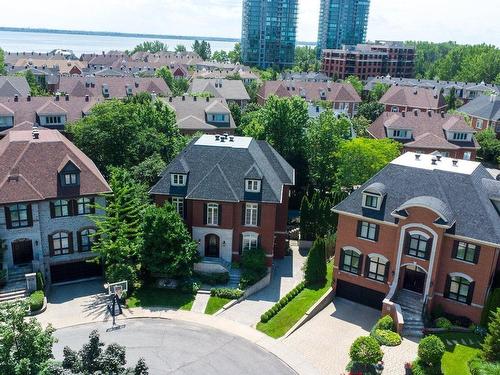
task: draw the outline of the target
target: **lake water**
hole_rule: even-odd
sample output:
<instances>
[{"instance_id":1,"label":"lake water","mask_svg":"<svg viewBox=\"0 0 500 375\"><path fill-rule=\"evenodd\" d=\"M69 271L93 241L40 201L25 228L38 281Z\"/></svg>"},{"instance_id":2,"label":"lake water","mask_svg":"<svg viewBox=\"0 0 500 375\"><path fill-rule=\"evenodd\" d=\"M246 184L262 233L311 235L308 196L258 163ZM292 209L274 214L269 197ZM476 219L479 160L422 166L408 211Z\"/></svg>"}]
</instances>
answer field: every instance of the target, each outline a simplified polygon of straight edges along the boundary
<instances>
[{"instance_id":1,"label":"lake water","mask_svg":"<svg viewBox=\"0 0 500 375\"><path fill-rule=\"evenodd\" d=\"M170 50L174 50L176 45L180 44L185 46L190 51L194 40L159 39L157 38L151 39L145 38L125 37L109 36L87 35L44 33L24 32L0 31L0 46L4 51L13 52L49 52L55 49L68 49L73 51L76 56L80 56L83 53L101 53L102 51L117 50L123 51L132 49L137 45L146 40L152 41L156 40L160 40L168 46ZM234 46L234 42L209 41L211 46L211 51L220 50L231 51Z\"/></svg>"}]
</instances>

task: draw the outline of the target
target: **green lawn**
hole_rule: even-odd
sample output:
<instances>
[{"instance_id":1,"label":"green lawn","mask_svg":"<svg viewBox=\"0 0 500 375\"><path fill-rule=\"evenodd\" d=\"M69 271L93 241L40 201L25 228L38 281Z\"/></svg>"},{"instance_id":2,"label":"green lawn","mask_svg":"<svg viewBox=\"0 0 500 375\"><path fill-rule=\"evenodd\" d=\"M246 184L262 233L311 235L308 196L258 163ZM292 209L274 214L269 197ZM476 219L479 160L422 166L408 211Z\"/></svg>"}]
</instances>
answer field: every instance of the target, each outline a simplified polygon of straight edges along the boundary
<instances>
[{"instance_id":1,"label":"green lawn","mask_svg":"<svg viewBox=\"0 0 500 375\"><path fill-rule=\"evenodd\" d=\"M211 296L209 299L208 303L205 310L205 314L209 314L212 315L214 314L221 309L224 305L228 303L231 299L224 298Z\"/></svg>"},{"instance_id":2,"label":"green lawn","mask_svg":"<svg viewBox=\"0 0 500 375\"><path fill-rule=\"evenodd\" d=\"M445 375L471 375L467 363L467 362L479 353L479 350L481 342L481 337L472 333L468 333L450 332L436 335L441 338L446 347L446 351L442 360L442 370ZM454 341L458 342L455 345Z\"/></svg>"},{"instance_id":3,"label":"green lawn","mask_svg":"<svg viewBox=\"0 0 500 375\"><path fill-rule=\"evenodd\" d=\"M167 307L184 310L191 310L195 295L191 294L184 294L177 290L173 290L153 287L149 286L145 286L135 291L134 291L130 297L126 299L126 305L128 308L139 307Z\"/></svg>"},{"instance_id":4,"label":"green lawn","mask_svg":"<svg viewBox=\"0 0 500 375\"><path fill-rule=\"evenodd\" d=\"M316 286L307 287L303 290L276 315L266 323L259 322L257 325L257 329L274 338L278 338L282 336L296 323L301 319L304 315L319 299L331 286L333 268L330 262L327 267L327 280L325 284Z\"/></svg>"}]
</instances>

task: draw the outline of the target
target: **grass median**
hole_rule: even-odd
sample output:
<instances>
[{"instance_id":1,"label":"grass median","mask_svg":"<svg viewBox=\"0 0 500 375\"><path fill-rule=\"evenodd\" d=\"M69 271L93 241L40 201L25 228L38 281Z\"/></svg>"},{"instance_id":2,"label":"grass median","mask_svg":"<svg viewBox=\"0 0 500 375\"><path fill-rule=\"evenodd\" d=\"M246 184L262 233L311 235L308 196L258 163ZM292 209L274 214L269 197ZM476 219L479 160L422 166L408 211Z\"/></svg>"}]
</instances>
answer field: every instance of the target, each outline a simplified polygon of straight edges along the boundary
<instances>
[{"instance_id":1,"label":"grass median","mask_svg":"<svg viewBox=\"0 0 500 375\"><path fill-rule=\"evenodd\" d=\"M178 290L174 289L169 289L157 288L150 286L144 286L139 289L134 291L126 300L126 305L128 308L141 307L166 307L183 310L191 310L195 298L195 294L190 294L182 293Z\"/></svg>"},{"instance_id":2,"label":"grass median","mask_svg":"<svg viewBox=\"0 0 500 375\"><path fill-rule=\"evenodd\" d=\"M231 301L231 299L218 297L211 296L208 302L205 310L205 314L213 315L214 314L218 311L226 304Z\"/></svg>"},{"instance_id":3,"label":"grass median","mask_svg":"<svg viewBox=\"0 0 500 375\"><path fill-rule=\"evenodd\" d=\"M259 322L257 325L258 330L274 338L278 338L282 336L301 319L310 308L331 288L333 268L331 263L327 263L327 279L325 283L320 285L314 285L308 286L303 290L272 318L266 323Z\"/></svg>"},{"instance_id":4,"label":"grass median","mask_svg":"<svg viewBox=\"0 0 500 375\"><path fill-rule=\"evenodd\" d=\"M472 333L448 332L449 333L436 334L443 342L445 344L446 350L441 363L442 371L444 375L470 375L468 364L468 361L477 355L480 351L480 346L482 341L481 337Z\"/></svg>"}]
</instances>

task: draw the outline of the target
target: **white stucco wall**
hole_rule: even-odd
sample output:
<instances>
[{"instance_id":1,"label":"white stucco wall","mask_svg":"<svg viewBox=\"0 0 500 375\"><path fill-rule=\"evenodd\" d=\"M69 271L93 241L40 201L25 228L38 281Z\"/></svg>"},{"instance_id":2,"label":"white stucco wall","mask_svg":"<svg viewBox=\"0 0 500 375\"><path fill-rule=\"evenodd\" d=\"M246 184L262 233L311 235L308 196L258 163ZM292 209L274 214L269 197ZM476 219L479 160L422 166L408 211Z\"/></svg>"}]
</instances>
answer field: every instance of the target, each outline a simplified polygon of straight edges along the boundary
<instances>
[{"instance_id":1,"label":"white stucco wall","mask_svg":"<svg viewBox=\"0 0 500 375\"><path fill-rule=\"evenodd\" d=\"M232 246L233 230L229 229L225 229L206 227L192 227L192 236L195 241L198 242L198 251L201 256L204 256L205 250L205 236L208 234L214 234L220 237L220 250L219 254L221 258L230 263L232 259Z\"/></svg>"}]
</instances>

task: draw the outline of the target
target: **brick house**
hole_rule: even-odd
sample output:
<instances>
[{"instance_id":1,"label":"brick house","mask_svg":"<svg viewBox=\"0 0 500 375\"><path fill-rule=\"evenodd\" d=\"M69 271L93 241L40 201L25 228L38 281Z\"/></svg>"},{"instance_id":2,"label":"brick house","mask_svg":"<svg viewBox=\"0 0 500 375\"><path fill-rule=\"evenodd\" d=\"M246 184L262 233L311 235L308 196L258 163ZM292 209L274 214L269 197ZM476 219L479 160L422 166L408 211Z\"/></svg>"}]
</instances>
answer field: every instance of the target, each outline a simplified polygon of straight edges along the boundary
<instances>
[{"instance_id":1,"label":"brick house","mask_svg":"<svg viewBox=\"0 0 500 375\"><path fill-rule=\"evenodd\" d=\"M491 129L496 132L498 138L500 138L500 96L496 95L483 95L476 98L458 109L458 111L466 113L471 119L471 126L478 131L481 131L487 129Z\"/></svg>"},{"instance_id":2,"label":"brick house","mask_svg":"<svg viewBox=\"0 0 500 375\"><path fill-rule=\"evenodd\" d=\"M265 249L269 267L273 258L282 258L285 254L289 190L294 184L295 177L293 168L265 141L258 141L251 138L219 135L204 135L193 140L167 167L160 180L150 191L156 203L160 205L167 201L172 203L185 221L194 239L198 244L198 250L200 255L211 260L218 259L224 262L237 261L244 250L259 247Z\"/></svg>"},{"instance_id":3,"label":"brick house","mask_svg":"<svg viewBox=\"0 0 500 375\"><path fill-rule=\"evenodd\" d=\"M392 112L400 112L404 111L409 112L415 109L426 112L426 111L431 110L437 113L447 110L447 105L443 95L438 90L416 87L409 87L396 85L390 87L378 102L385 105L385 111Z\"/></svg>"},{"instance_id":4,"label":"brick house","mask_svg":"<svg viewBox=\"0 0 500 375\"><path fill-rule=\"evenodd\" d=\"M286 81L265 81L258 91L257 98L258 104L263 105L271 95L275 95L279 97L286 97L299 96L311 103L315 103L321 101L325 101L331 103L333 111L337 113L343 113L351 117L357 113L357 109L362 100L354 88L350 83L319 82L301 81L295 81L290 80Z\"/></svg>"},{"instance_id":5,"label":"brick house","mask_svg":"<svg viewBox=\"0 0 500 375\"><path fill-rule=\"evenodd\" d=\"M339 261L334 265L336 294L379 309L383 308L383 313L397 317L395 304L401 304L403 319L414 326L421 317L423 309L431 311L439 305L448 313L469 318L478 323L495 275L500 271L499 255L500 249L500 181L494 179L480 163L408 152L393 161L334 208L339 215L336 250Z\"/></svg>"},{"instance_id":6,"label":"brick house","mask_svg":"<svg viewBox=\"0 0 500 375\"><path fill-rule=\"evenodd\" d=\"M86 262L96 256L91 250L95 228L93 222L87 215L97 213L94 204L105 205L105 199L99 195L111 191L109 186L93 162L57 130L32 128L28 130L24 126L10 130L0 142L0 238L5 241L6 251L3 258L2 267L9 270L9 275L17 275L40 270L45 274L48 283L63 282L100 275L102 270L98 264Z\"/></svg>"},{"instance_id":7,"label":"brick house","mask_svg":"<svg viewBox=\"0 0 500 375\"><path fill-rule=\"evenodd\" d=\"M384 112L369 126L368 131L372 137L379 139L386 138L390 138L403 144L403 150L421 153L438 153L444 156L455 158L470 160L475 160L479 145L474 136L475 131L467 123L462 116L442 113L437 114L429 109L426 113L415 110L411 112Z\"/></svg>"}]
</instances>

